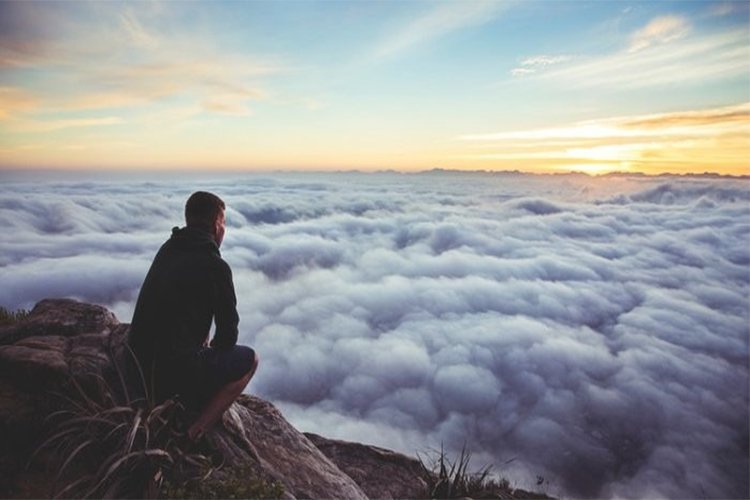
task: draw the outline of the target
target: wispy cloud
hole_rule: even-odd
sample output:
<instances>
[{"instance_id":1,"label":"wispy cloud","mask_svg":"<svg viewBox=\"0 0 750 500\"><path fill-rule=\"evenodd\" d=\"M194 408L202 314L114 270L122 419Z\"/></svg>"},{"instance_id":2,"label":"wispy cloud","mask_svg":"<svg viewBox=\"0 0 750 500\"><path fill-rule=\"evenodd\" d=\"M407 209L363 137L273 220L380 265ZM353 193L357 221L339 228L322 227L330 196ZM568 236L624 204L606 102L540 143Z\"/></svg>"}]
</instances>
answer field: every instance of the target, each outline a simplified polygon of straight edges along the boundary
<instances>
[{"instance_id":1,"label":"wispy cloud","mask_svg":"<svg viewBox=\"0 0 750 500\"><path fill-rule=\"evenodd\" d=\"M544 67L556 64L570 60L572 56L566 55L542 55L525 59L521 64L524 66L540 66Z\"/></svg>"},{"instance_id":2,"label":"wispy cloud","mask_svg":"<svg viewBox=\"0 0 750 500\"><path fill-rule=\"evenodd\" d=\"M654 114L623 120L621 126L648 129L660 129L676 127L692 127L742 124L746 126L750 123L750 102L741 105L694 111Z\"/></svg>"},{"instance_id":3,"label":"wispy cloud","mask_svg":"<svg viewBox=\"0 0 750 500\"><path fill-rule=\"evenodd\" d=\"M582 87L640 88L677 83L683 84L700 83L730 77L747 75L750 47L747 43L747 35L745 30L737 30L726 33L715 34L682 41L678 43L656 45L644 50L633 51L629 49L618 53L593 58L541 73L540 77Z\"/></svg>"},{"instance_id":4,"label":"wispy cloud","mask_svg":"<svg viewBox=\"0 0 750 500\"><path fill-rule=\"evenodd\" d=\"M457 138L475 150L465 157L478 160L510 161L543 160L559 168L595 171L626 170L647 170L656 166L667 170L678 171L700 168L711 170L721 167L740 172L745 171L750 153L750 102L738 105L701 110L611 118L572 123L567 126L495 133L463 135ZM481 151L476 153L477 145Z\"/></svg>"},{"instance_id":5,"label":"wispy cloud","mask_svg":"<svg viewBox=\"0 0 750 500\"><path fill-rule=\"evenodd\" d=\"M50 132L70 128L98 127L116 125L126 123L122 118L113 116L108 117L90 118L68 119L34 120L19 120L13 124L14 130L22 132Z\"/></svg>"},{"instance_id":6,"label":"wispy cloud","mask_svg":"<svg viewBox=\"0 0 750 500\"><path fill-rule=\"evenodd\" d=\"M539 55L524 59L520 64L520 66L512 69L510 73L514 76L524 76L536 73L540 69L566 62L574 57L570 55Z\"/></svg>"},{"instance_id":7,"label":"wispy cloud","mask_svg":"<svg viewBox=\"0 0 750 500\"><path fill-rule=\"evenodd\" d=\"M656 18L651 21L644 27L635 32L632 36L628 52L637 52L652 46L671 42L682 38L688 34L690 30L690 24L687 19L681 16L670 15Z\"/></svg>"},{"instance_id":8,"label":"wispy cloud","mask_svg":"<svg viewBox=\"0 0 750 500\"><path fill-rule=\"evenodd\" d=\"M6 119L20 113L28 111L37 107L39 100L29 92L24 89L16 87L0 87L0 120Z\"/></svg>"},{"instance_id":9,"label":"wispy cloud","mask_svg":"<svg viewBox=\"0 0 750 500\"><path fill-rule=\"evenodd\" d=\"M533 74L536 72L534 69L522 67L518 67L511 70L511 74L514 76L523 76Z\"/></svg>"},{"instance_id":10,"label":"wispy cloud","mask_svg":"<svg viewBox=\"0 0 750 500\"><path fill-rule=\"evenodd\" d=\"M678 129L682 133L702 133L697 127L712 127L730 125L746 125L750 117L750 102L737 105L717 108L669 113L665 113L582 121L567 126L485 134L470 134L457 137L461 141L496 141L526 139L551 139L556 140L565 139L597 139L619 137L631 137L647 135L660 135Z\"/></svg>"},{"instance_id":11,"label":"wispy cloud","mask_svg":"<svg viewBox=\"0 0 750 500\"><path fill-rule=\"evenodd\" d=\"M133 12L128 10L120 14L121 26L133 44L148 49L154 49L158 47L159 43L158 37L146 30Z\"/></svg>"},{"instance_id":12,"label":"wispy cloud","mask_svg":"<svg viewBox=\"0 0 750 500\"><path fill-rule=\"evenodd\" d=\"M202 60L190 61L177 59L169 62L153 62L123 67L109 67L92 69L88 77L98 89L112 89L114 90L96 91L68 99L58 105L63 108L82 109L111 108L143 104L178 94L196 94L203 100L219 100L226 101L229 95L233 101L262 100L268 93L261 88L243 83L249 78L256 78L276 72L280 68L267 64L252 65L247 61L233 60L227 57L218 56L211 60Z\"/></svg>"},{"instance_id":13,"label":"wispy cloud","mask_svg":"<svg viewBox=\"0 0 750 500\"><path fill-rule=\"evenodd\" d=\"M222 114L238 116L249 116L253 114L249 107L245 104L244 100L240 99L233 95L229 95L227 96L217 96L203 102L202 105L203 109L212 112Z\"/></svg>"},{"instance_id":14,"label":"wispy cloud","mask_svg":"<svg viewBox=\"0 0 750 500\"><path fill-rule=\"evenodd\" d=\"M722 17L737 13L743 12L747 13L748 9L748 2L732 1L726 1L711 5L709 12L710 15L718 17Z\"/></svg>"},{"instance_id":15,"label":"wispy cloud","mask_svg":"<svg viewBox=\"0 0 750 500\"><path fill-rule=\"evenodd\" d=\"M69 24L61 13L60 4L54 5L31 2L0 2L0 66L3 70L33 66L43 63L54 63L56 54L54 41L60 37L62 32L68 28Z\"/></svg>"},{"instance_id":16,"label":"wispy cloud","mask_svg":"<svg viewBox=\"0 0 750 500\"><path fill-rule=\"evenodd\" d=\"M262 78L284 71L283 65L269 58L221 49L199 33L174 32L163 28L168 12L147 13L104 3L102 8L88 13L95 21L62 9L22 5L6 10L10 20L23 26L36 27L37 31L13 30L1 38L0 65L13 69L23 66L31 66L61 83L58 88L44 90L45 99L39 104L48 112L71 112L96 109L136 108L174 95L193 100L197 103L223 103L203 106L204 111L224 113L229 108L236 112L245 101L263 99L268 93L262 86ZM55 28L48 33L38 34L38 24L30 18L39 11ZM43 81L34 84L45 85Z\"/></svg>"},{"instance_id":17,"label":"wispy cloud","mask_svg":"<svg viewBox=\"0 0 750 500\"><path fill-rule=\"evenodd\" d=\"M699 84L748 74L750 55L750 47L747 43L747 31L742 29L704 34L691 34L691 24L684 16L658 16L629 36L628 45L617 51L595 56L539 56L528 58L509 72L514 77L532 77L578 88L607 88L628 89L663 86L673 84Z\"/></svg>"},{"instance_id":18,"label":"wispy cloud","mask_svg":"<svg viewBox=\"0 0 750 500\"><path fill-rule=\"evenodd\" d=\"M512 2L485 0L471 1L441 3L428 12L396 30L392 33L374 49L374 59L384 59L397 56L417 46L425 44L462 29L483 24L494 19L509 6Z\"/></svg>"}]
</instances>

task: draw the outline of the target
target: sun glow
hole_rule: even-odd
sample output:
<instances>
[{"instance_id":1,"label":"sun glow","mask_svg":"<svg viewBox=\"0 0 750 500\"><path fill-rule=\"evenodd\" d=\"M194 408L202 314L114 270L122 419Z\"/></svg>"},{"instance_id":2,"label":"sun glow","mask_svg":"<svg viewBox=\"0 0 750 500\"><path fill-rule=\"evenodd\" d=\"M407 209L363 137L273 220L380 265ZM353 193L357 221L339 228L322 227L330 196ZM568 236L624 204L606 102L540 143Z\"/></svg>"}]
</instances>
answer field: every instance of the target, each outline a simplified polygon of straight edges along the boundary
<instances>
[{"instance_id":1,"label":"sun glow","mask_svg":"<svg viewBox=\"0 0 750 500\"><path fill-rule=\"evenodd\" d=\"M574 148L566 150L566 154L572 158L581 158L601 162L607 162L614 161L621 162L638 160L642 158L642 154L646 146L639 144L627 144L625 145L605 145L586 148Z\"/></svg>"},{"instance_id":2,"label":"sun glow","mask_svg":"<svg viewBox=\"0 0 750 500\"><path fill-rule=\"evenodd\" d=\"M746 174L750 172L750 102L734 106L654 115L630 116L571 124L567 126L531 130L460 136L459 140L476 148L481 148L482 152L468 155L471 159L497 163L507 167L510 163L534 160L538 170L577 171L600 174L615 171L634 171L648 173L672 172L676 173L718 171L729 174Z\"/></svg>"}]
</instances>

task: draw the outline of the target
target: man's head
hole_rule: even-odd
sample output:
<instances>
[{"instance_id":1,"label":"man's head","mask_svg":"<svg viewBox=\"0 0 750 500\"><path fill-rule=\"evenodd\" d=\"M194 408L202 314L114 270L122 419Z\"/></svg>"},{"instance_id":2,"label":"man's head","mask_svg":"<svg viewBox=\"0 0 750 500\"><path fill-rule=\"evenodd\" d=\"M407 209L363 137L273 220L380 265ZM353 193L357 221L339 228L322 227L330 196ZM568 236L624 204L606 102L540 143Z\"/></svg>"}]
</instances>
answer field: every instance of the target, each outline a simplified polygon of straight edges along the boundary
<instances>
[{"instance_id":1,"label":"man's head","mask_svg":"<svg viewBox=\"0 0 750 500\"><path fill-rule=\"evenodd\" d=\"M225 229L225 203L217 196L211 193L199 191L192 194L187 201L185 207L185 218L187 227L197 227L209 231L212 235L215 242L220 246L223 240Z\"/></svg>"}]
</instances>

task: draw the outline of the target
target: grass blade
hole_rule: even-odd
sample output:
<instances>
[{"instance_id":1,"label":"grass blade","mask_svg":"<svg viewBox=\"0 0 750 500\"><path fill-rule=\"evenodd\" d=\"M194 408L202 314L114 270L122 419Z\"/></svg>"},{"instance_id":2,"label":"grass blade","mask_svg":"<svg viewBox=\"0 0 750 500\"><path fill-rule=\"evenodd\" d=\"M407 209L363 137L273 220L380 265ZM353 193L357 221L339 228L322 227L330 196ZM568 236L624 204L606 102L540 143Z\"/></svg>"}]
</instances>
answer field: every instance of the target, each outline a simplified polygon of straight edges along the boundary
<instances>
[{"instance_id":1,"label":"grass blade","mask_svg":"<svg viewBox=\"0 0 750 500\"><path fill-rule=\"evenodd\" d=\"M128 453L132 451L134 441L138 431L141 421L141 417L142 413L140 409L136 413L133 423L132 428L129 434L126 447L124 452Z\"/></svg>"},{"instance_id":2,"label":"grass blade","mask_svg":"<svg viewBox=\"0 0 750 500\"><path fill-rule=\"evenodd\" d=\"M57 483L63 472L76 456L85 449L85 448L94 444L94 440L89 439L85 441L76 448L68 457L59 469L54 482L53 489L54 490Z\"/></svg>"},{"instance_id":3,"label":"grass blade","mask_svg":"<svg viewBox=\"0 0 750 500\"><path fill-rule=\"evenodd\" d=\"M54 495L51 496L54 498L60 498L68 492L73 490L81 484L92 479L92 475L86 475L78 479L65 486L61 491Z\"/></svg>"}]
</instances>

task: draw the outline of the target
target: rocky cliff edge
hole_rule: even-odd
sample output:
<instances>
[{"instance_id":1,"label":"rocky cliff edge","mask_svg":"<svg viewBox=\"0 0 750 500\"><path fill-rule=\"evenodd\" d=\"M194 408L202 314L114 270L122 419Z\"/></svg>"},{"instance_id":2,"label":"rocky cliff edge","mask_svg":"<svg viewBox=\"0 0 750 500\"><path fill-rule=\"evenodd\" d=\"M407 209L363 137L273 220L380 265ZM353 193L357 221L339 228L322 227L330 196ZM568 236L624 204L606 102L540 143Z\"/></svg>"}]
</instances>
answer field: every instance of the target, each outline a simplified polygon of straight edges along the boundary
<instances>
[{"instance_id":1,"label":"rocky cliff edge","mask_svg":"<svg viewBox=\"0 0 750 500\"><path fill-rule=\"evenodd\" d=\"M70 393L75 386L85 386L88 381L105 378L118 356L122 355L129 325L119 323L114 314L103 307L65 299L47 299L38 303L27 317L16 324L0 328L0 475L0 497L41 497L50 495L48 481L39 481L46 473L38 467L28 469L29 458L45 434L45 419L56 407L52 395ZM212 453L220 457L225 469L238 464L250 465L254 473L282 484L285 498L416 498L426 496L426 474L415 459L387 450L361 444L332 440L316 435L305 435L294 428L270 402L251 396L242 396L225 414L222 421L206 436Z\"/></svg>"}]
</instances>

